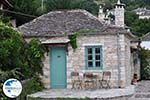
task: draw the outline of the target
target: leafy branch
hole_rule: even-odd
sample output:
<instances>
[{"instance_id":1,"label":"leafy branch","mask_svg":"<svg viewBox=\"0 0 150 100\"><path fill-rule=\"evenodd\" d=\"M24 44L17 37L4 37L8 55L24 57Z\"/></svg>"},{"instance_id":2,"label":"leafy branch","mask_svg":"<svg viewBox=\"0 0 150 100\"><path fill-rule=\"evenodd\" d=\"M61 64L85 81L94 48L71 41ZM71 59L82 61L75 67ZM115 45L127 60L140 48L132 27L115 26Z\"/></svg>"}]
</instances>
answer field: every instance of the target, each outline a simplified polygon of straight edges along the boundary
<instances>
[{"instance_id":1,"label":"leafy branch","mask_svg":"<svg viewBox=\"0 0 150 100\"><path fill-rule=\"evenodd\" d=\"M75 32L74 34L69 36L70 42L71 45L74 50L78 47L77 44L77 37L78 37L80 33L79 32Z\"/></svg>"}]
</instances>

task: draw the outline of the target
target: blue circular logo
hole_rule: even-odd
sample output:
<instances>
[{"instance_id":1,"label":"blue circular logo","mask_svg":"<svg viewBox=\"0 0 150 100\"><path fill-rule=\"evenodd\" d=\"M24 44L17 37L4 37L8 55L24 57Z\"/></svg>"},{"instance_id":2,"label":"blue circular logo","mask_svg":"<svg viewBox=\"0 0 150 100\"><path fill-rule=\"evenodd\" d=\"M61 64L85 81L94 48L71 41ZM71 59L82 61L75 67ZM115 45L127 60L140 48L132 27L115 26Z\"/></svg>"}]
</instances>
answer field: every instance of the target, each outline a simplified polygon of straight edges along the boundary
<instances>
[{"instance_id":1,"label":"blue circular logo","mask_svg":"<svg viewBox=\"0 0 150 100\"><path fill-rule=\"evenodd\" d=\"M19 81L16 79L9 79L5 81L3 85L3 91L6 96L10 98L15 98L20 95L22 90L22 86L20 82L21 81Z\"/></svg>"}]
</instances>

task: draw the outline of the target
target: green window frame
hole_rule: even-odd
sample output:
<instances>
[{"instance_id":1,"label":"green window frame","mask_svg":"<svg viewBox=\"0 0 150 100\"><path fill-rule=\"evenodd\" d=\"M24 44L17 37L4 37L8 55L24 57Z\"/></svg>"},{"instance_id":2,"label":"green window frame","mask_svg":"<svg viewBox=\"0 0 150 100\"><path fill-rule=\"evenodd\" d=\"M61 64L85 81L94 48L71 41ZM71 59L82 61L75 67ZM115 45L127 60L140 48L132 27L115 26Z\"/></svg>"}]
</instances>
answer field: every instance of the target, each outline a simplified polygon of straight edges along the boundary
<instances>
[{"instance_id":1,"label":"green window frame","mask_svg":"<svg viewBox=\"0 0 150 100\"><path fill-rule=\"evenodd\" d=\"M86 69L91 70L89 69L94 70L100 69L100 71L103 67L103 59L102 50L102 46L86 46L85 49L85 57Z\"/></svg>"}]
</instances>

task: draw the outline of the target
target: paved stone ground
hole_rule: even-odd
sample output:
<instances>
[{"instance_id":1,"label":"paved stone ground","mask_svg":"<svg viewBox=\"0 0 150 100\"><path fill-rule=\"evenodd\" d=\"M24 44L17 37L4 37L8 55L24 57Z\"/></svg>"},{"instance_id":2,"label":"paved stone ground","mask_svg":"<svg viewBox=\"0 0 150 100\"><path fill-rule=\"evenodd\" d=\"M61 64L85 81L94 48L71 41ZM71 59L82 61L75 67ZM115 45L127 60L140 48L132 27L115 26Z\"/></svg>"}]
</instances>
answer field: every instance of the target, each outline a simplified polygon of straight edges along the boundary
<instances>
[{"instance_id":1,"label":"paved stone ground","mask_svg":"<svg viewBox=\"0 0 150 100\"><path fill-rule=\"evenodd\" d=\"M42 100L56 100L51 98L91 98L93 100L150 100L150 81L142 81L138 83L136 87L132 86L127 87L123 89L109 89L105 90L107 89L90 90L73 90L69 89L61 90L63 89L59 90L47 90L30 95L29 96L29 97L38 98L45 98L43 99L39 99ZM135 95L132 95L133 94Z\"/></svg>"},{"instance_id":2,"label":"paved stone ground","mask_svg":"<svg viewBox=\"0 0 150 100\"><path fill-rule=\"evenodd\" d=\"M46 100L52 98L89 98L95 100L131 100L126 98L132 97L130 96L133 95L135 91L135 87L132 85L130 86L125 88L107 89L98 89L94 90L96 89L92 90L77 90L67 89L63 89L57 90L59 89L53 89L45 90L41 92L36 93L28 96L28 97L39 98L46 98Z\"/></svg>"},{"instance_id":3,"label":"paved stone ground","mask_svg":"<svg viewBox=\"0 0 150 100\"><path fill-rule=\"evenodd\" d=\"M142 81L137 84L139 85L137 85L135 90L136 92L134 96L135 96L135 100L150 100L150 81Z\"/></svg>"}]
</instances>

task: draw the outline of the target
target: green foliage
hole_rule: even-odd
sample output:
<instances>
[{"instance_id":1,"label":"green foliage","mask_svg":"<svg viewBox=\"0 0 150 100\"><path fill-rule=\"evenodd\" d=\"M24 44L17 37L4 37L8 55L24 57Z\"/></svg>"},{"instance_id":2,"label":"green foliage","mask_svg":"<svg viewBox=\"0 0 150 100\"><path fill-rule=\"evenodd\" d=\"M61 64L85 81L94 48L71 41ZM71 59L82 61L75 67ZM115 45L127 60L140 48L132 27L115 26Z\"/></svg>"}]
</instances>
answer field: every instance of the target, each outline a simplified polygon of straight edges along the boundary
<instances>
[{"instance_id":1,"label":"green foliage","mask_svg":"<svg viewBox=\"0 0 150 100\"><path fill-rule=\"evenodd\" d=\"M16 69L20 69L16 71L18 71L21 72L24 76L21 78L24 79L29 78L34 76L32 75L42 74L42 59L44 56L44 51L43 47L38 40L34 39L29 42L30 43L25 42L21 35L22 34L17 32L17 31L10 27L2 23L0 23L0 62L0 70L4 71L5 72Z\"/></svg>"},{"instance_id":2,"label":"green foliage","mask_svg":"<svg viewBox=\"0 0 150 100\"><path fill-rule=\"evenodd\" d=\"M27 77L32 76L33 76L32 74L34 73L35 75L39 74L43 74L42 71L43 73L42 68L43 64L42 61L43 59L41 58L44 58L44 48L39 41L39 40L36 39L32 39L28 44L25 51L26 62L25 64L26 68L23 69L26 71L25 76L29 76ZM27 72L30 70L30 73Z\"/></svg>"},{"instance_id":3,"label":"green foliage","mask_svg":"<svg viewBox=\"0 0 150 100\"><path fill-rule=\"evenodd\" d=\"M22 66L22 62L20 61L24 58L21 56L20 56L23 50L23 46L24 42L23 39L19 33L18 35L18 32L12 28L2 23L0 23L0 62L1 60L0 65L0 69L4 71L11 70L15 68L20 68L18 67Z\"/></svg>"},{"instance_id":4,"label":"green foliage","mask_svg":"<svg viewBox=\"0 0 150 100\"><path fill-rule=\"evenodd\" d=\"M68 9L84 9L96 15L98 11L98 5L93 1L95 0L48 0L46 3L47 11L57 10Z\"/></svg>"},{"instance_id":5,"label":"green foliage","mask_svg":"<svg viewBox=\"0 0 150 100\"><path fill-rule=\"evenodd\" d=\"M135 32L135 35L140 36L142 36L147 33L150 32L150 19L138 19L140 20L136 20L131 26L131 30L134 34Z\"/></svg>"},{"instance_id":6,"label":"green foliage","mask_svg":"<svg viewBox=\"0 0 150 100\"><path fill-rule=\"evenodd\" d=\"M16 68L12 69L14 70L6 71L1 71L0 69L0 83L4 83L4 81L6 81L8 79L14 77L12 78L18 79L22 76L24 75L20 72L19 73L20 69Z\"/></svg>"},{"instance_id":7,"label":"green foliage","mask_svg":"<svg viewBox=\"0 0 150 100\"><path fill-rule=\"evenodd\" d=\"M75 50L78 46L77 45L77 38L80 34L81 33L95 32L97 30L89 29L83 29L81 30L77 31L79 32L72 33L74 34L69 36L70 42L71 45L74 50L75 52Z\"/></svg>"},{"instance_id":8,"label":"green foliage","mask_svg":"<svg viewBox=\"0 0 150 100\"><path fill-rule=\"evenodd\" d=\"M36 13L36 9L40 7L41 1L42 0L10 0L11 5L12 4L15 11L22 12L33 15L39 15Z\"/></svg>"},{"instance_id":9,"label":"green foliage","mask_svg":"<svg viewBox=\"0 0 150 100\"><path fill-rule=\"evenodd\" d=\"M73 35L69 36L70 42L71 45L74 50L78 47L77 44L77 37L79 36L79 32L75 32Z\"/></svg>"},{"instance_id":10,"label":"green foliage","mask_svg":"<svg viewBox=\"0 0 150 100\"><path fill-rule=\"evenodd\" d=\"M44 49L40 42L36 39L32 39L29 43L25 42L23 38L20 33L11 27L6 25L1 22L0 23L0 83L2 83L8 79L11 78L15 78L19 80L22 80L37 76L41 74L42 74L42 59L44 56ZM31 88L31 92L35 90L42 90L41 83L39 83L39 79L35 78L26 86L31 86L27 89L29 90L25 93L28 93ZM1 93L0 98L4 98L6 97L2 94ZM2 91L1 88L0 91ZM23 100L22 98L21 100Z\"/></svg>"},{"instance_id":11,"label":"green foliage","mask_svg":"<svg viewBox=\"0 0 150 100\"><path fill-rule=\"evenodd\" d=\"M2 14L0 14L0 21L8 25L10 25L10 21L9 23L10 18L5 16Z\"/></svg>"},{"instance_id":12,"label":"green foliage","mask_svg":"<svg viewBox=\"0 0 150 100\"><path fill-rule=\"evenodd\" d=\"M141 79L148 80L146 79L150 80L150 50L142 48L140 53L141 59Z\"/></svg>"},{"instance_id":13,"label":"green foliage","mask_svg":"<svg viewBox=\"0 0 150 100\"><path fill-rule=\"evenodd\" d=\"M95 0L80 0L81 2L80 1L80 6L77 8L84 9L95 15L98 15L99 6L93 1Z\"/></svg>"},{"instance_id":14,"label":"green foliage","mask_svg":"<svg viewBox=\"0 0 150 100\"><path fill-rule=\"evenodd\" d=\"M80 3L81 0L48 0L47 3L48 3L47 8L50 12L52 10L65 9L72 9L78 7L79 7Z\"/></svg>"},{"instance_id":15,"label":"green foliage","mask_svg":"<svg viewBox=\"0 0 150 100\"><path fill-rule=\"evenodd\" d=\"M150 19L139 19L139 16L134 13L135 12L127 11L125 14L125 21L126 25L130 27L132 33L136 34L135 35L140 37L149 32L150 32Z\"/></svg>"},{"instance_id":16,"label":"green foliage","mask_svg":"<svg viewBox=\"0 0 150 100\"><path fill-rule=\"evenodd\" d=\"M17 12L21 12L27 14L38 16L39 16L50 11L56 10L69 9L84 9L90 12L95 15L99 14L98 13L98 5L101 4L105 4L104 9L105 12L107 10L105 9L110 9L114 8L114 4L118 1L116 0L44 0L43 4L43 8L42 10L41 3L42 0L11 0L10 3L15 7L13 7L14 9L13 10ZM142 21L143 20L137 20L137 16L132 12L128 12L140 7L145 7L150 8L150 0L122 0L120 1L126 4L126 17L125 21L127 25L131 28L131 30L135 35L140 36L141 36L146 33L150 31L149 25L149 21L147 22L146 20ZM20 25L33 19L35 18L33 17L28 17L20 15L14 14L12 14L11 17L15 17L17 20L18 25Z\"/></svg>"},{"instance_id":17,"label":"green foliage","mask_svg":"<svg viewBox=\"0 0 150 100\"><path fill-rule=\"evenodd\" d=\"M0 100L8 100L8 99L4 94L2 89L3 85L0 81Z\"/></svg>"},{"instance_id":18,"label":"green foliage","mask_svg":"<svg viewBox=\"0 0 150 100\"><path fill-rule=\"evenodd\" d=\"M39 12L39 10L41 6L41 0L12 0L8 1L13 5L13 10L17 12L22 12L22 13L31 15L38 16L44 13L45 12ZM17 14L9 14L11 17L17 19L17 25L20 25L29 21L35 18L33 17L29 17Z\"/></svg>"},{"instance_id":19,"label":"green foliage","mask_svg":"<svg viewBox=\"0 0 150 100\"><path fill-rule=\"evenodd\" d=\"M139 16L134 12L130 11L126 11L125 14L125 22L127 26L132 26L135 21L139 19Z\"/></svg>"},{"instance_id":20,"label":"green foliage","mask_svg":"<svg viewBox=\"0 0 150 100\"><path fill-rule=\"evenodd\" d=\"M24 83L23 84L23 89L21 94L18 98L17 96L17 100L26 100L26 96L30 94L34 93L38 91L42 91L40 90L44 89L43 85L38 77L34 77L33 79L29 80L28 80Z\"/></svg>"},{"instance_id":21,"label":"green foliage","mask_svg":"<svg viewBox=\"0 0 150 100\"><path fill-rule=\"evenodd\" d=\"M98 5L93 1L95 0L44 0L43 5L43 10L42 7L42 0L10 0L10 2L13 6L13 10L17 12L21 12L27 14L37 16L39 16L45 13L49 13L47 12L55 10L70 9L84 9L94 14L95 15L97 15L98 11ZM17 14L9 14L12 18L16 18L17 20L17 25L20 25L33 19L34 19L34 17L30 17L24 16Z\"/></svg>"}]
</instances>

